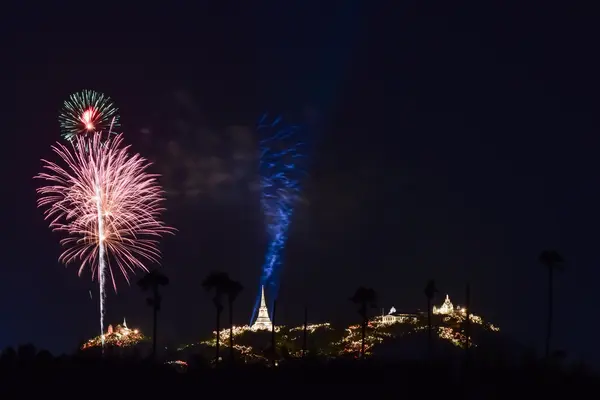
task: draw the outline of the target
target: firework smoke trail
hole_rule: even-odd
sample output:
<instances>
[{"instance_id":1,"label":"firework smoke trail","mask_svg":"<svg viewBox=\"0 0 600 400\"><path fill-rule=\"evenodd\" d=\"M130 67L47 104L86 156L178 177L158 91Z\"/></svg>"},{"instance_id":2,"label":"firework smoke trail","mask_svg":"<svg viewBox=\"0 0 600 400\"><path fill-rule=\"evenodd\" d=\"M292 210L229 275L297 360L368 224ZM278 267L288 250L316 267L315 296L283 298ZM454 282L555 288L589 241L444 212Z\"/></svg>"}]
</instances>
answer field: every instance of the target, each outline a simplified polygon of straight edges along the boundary
<instances>
[{"instance_id":1,"label":"firework smoke trail","mask_svg":"<svg viewBox=\"0 0 600 400\"><path fill-rule=\"evenodd\" d=\"M260 157L261 185L262 189L261 202L265 215L268 233L270 240L262 270L260 281L260 285L271 289L271 301L275 298L278 287L278 276L282 261L282 255L287 239L287 235L295 205L300 196L300 180L304 174L298 166L299 158L305 157L300 153L304 147L304 143L296 141L300 127L285 125L280 116L269 123L266 113L258 123L257 130L265 138L260 141ZM260 303L260 289L251 320L253 322Z\"/></svg>"},{"instance_id":2,"label":"firework smoke trail","mask_svg":"<svg viewBox=\"0 0 600 400\"><path fill-rule=\"evenodd\" d=\"M42 159L44 171L35 177L49 183L37 190L39 197L37 206L45 208L44 214L52 230L67 234L60 242L65 249L58 259L65 264L79 263L79 276L87 266L92 270L92 279L97 273L100 289L100 315L101 335L104 335L105 291L107 274L110 274L115 292L117 288L111 264L116 265L129 283L129 274L139 269L148 271L143 262L158 263L160 258L158 247L158 238L167 233L173 233L174 229L166 226L160 218L162 212L163 192L157 181L157 175L145 172L150 164L138 154L130 155L128 146L123 146L122 135L116 135L105 141L100 133L95 133L87 139L78 135L68 147L59 143L53 146L53 150L59 157L63 165Z\"/></svg>"}]
</instances>

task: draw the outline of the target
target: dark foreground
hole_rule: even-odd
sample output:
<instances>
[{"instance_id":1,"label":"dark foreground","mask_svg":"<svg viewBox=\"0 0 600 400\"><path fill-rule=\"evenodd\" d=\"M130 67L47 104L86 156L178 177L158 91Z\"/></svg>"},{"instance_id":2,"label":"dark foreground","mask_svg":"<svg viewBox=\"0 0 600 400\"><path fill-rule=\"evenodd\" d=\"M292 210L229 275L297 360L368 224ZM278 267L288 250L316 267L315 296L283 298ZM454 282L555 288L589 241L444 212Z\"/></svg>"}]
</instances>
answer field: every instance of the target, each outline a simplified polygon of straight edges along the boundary
<instances>
[{"instance_id":1,"label":"dark foreground","mask_svg":"<svg viewBox=\"0 0 600 400\"><path fill-rule=\"evenodd\" d=\"M539 362L514 366L471 365L469 369L443 362L393 362L379 363L371 361L289 362L273 367L254 365L222 365L217 369L204 366L191 366L185 370L166 365L157 365L149 361L119 359L37 358L28 361L4 359L0 366L1 391L11 398L30 394L61 397L136 396L166 397L179 396L215 396L246 395L266 397L297 396L322 398L342 395L411 397L445 399L504 399L523 395L536 397L566 395L572 398L592 395L600 388L597 377L580 367L563 367Z\"/></svg>"}]
</instances>

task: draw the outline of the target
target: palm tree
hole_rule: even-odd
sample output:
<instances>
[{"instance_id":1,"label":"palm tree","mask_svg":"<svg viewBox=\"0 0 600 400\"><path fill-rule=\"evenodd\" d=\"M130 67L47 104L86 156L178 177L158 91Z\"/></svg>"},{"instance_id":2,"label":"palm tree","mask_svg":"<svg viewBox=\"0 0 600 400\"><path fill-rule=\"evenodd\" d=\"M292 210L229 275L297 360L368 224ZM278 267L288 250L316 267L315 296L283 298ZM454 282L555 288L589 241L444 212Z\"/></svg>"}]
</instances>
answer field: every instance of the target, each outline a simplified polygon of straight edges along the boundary
<instances>
[{"instance_id":1,"label":"palm tree","mask_svg":"<svg viewBox=\"0 0 600 400\"><path fill-rule=\"evenodd\" d=\"M229 343L230 349L230 359L233 364L234 359L233 336L233 305L236 299L243 289L243 285L237 281L230 279L227 281L226 291L228 299L230 327Z\"/></svg>"},{"instance_id":2,"label":"palm tree","mask_svg":"<svg viewBox=\"0 0 600 400\"><path fill-rule=\"evenodd\" d=\"M553 309L553 288L554 272L555 270L559 271L563 269L564 265L564 260L558 252L553 250L546 250L541 253L538 260L547 268L548 274L548 313L546 338L545 347L545 355L547 359L550 351L550 346L552 331Z\"/></svg>"},{"instance_id":3,"label":"palm tree","mask_svg":"<svg viewBox=\"0 0 600 400\"><path fill-rule=\"evenodd\" d=\"M430 279L427 284L425 288L424 292L427 298L427 305L428 327L428 348L431 356L432 346L432 301L438 291L438 290L433 279Z\"/></svg>"},{"instance_id":4,"label":"palm tree","mask_svg":"<svg viewBox=\"0 0 600 400\"><path fill-rule=\"evenodd\" d=\"M231 281L227 273L221 272L211 272L205 279L202 284L205 290L209 291L214 290L216 295L212 298L216 309L216 354L215 363L217 366L219 361L220 339L220 320L223 309L222 298L226 292L230 281Z\"/></svg>"},{"instance_id":5,"label":"palm tree","mask_svg":"<svg viewBox=\"0 0 600 400\"><path fill-rule=\"evenodd\" d=\"M368 322L368 307L376 307L376 302L377 298L376 293L372 288L367 288L360 286L356 291L350 299L351 301L359 306L359 310L358 311L362 318L361 345L361 358L364 359L365 355L365 343L366 329Z\"/></svg>"},{"instance_id":6,"label":"palm tree","mask_svg":"<svg viewBox=\"0 0 600 400\"><path fill-rule=\"evenodd\" d=\"M153 308L153 324L152 337L153 341L152 348L152 355L154 359L156 357L157 339L157 320L158 312L161 308L162 298L159 292L159 286L168 286L169 282L168 277L156 269L149 272L138 281L138 286L144 291L152 290L152 297L147 297L147 304Z\"/></svg>"}]
</instances>

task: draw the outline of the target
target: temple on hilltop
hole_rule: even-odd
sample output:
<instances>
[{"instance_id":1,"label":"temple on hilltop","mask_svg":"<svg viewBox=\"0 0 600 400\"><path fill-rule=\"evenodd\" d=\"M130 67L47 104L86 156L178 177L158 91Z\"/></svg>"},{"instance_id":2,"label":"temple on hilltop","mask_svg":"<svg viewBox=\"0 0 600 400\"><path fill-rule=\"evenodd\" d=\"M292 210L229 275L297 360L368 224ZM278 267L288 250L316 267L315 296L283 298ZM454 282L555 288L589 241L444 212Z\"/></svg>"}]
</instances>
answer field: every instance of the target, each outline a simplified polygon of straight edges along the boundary
<instances>
[{"instance_id":1,"label":"temple on hilltop","mask_svg":"<svg viewBox=\"0 0 600 400\"><path fill-rule=\"evenodd\" d=\"M264 286L261 286L261 297L260 306L257 317L254 323L250 329L257 330L272 330L272 323L269 316L268 310L265 299Z\"/></svg>"},{"instance_id":2,"label":"temple on hilltop","mask_svg":"<svg viewBox=\"0 0 600 400\"><path fill-rule=\"evenodd\" d=\"M133 331L129 329L126 322L126 318L124 318L123 322L120 326L118 323L114 329L112 325L108 325L107 331L107 335L109 335L115 333L126 335L130 333L131 332L137 333L137 330Z\"/></svg>"},{"instance_id":3,"label":"temple on hilltop","mask_svg":"<svg viewBox=\"0 0 600 400\"><path fill-rule=\"evenodd\" d=\"M441 307L439 307L433 306L433 314L442 315L452 315L456 313L461 313L466 316L466 310L465 308L455 307L450 300L448 295L447 294L444 302Z\"/></svg>"},{"instance_id":4,"label":"temple on hilltop","mask_svg":"<svg viewBox=\"0 0 600 400\"><path fill-rule=\"evenodd\" d=\"M130 329L127 325L125 318L122 324L117 324L114 328L112 324L108 325L106 333L93 338L84 343L81 348L83 350L90 348L102 346L102 339L103 337L107 346L125 347L134 346L147 339L138 329Z\"/></svg>"},{"instance_id":5,"label":"temple on hilltop","mask_svg":"<svg viewBox=\"0 0 600 400\"><path fill-rule=\"evenodd\" d=\"M413 314L401 313L397 312L396 308L392 306L388 314L383 316L383 309L382 314L379 318L379 322L386 324L401 323L405 323L416 322L417 318L417 314Z\"/></svg>"}]
</instances>

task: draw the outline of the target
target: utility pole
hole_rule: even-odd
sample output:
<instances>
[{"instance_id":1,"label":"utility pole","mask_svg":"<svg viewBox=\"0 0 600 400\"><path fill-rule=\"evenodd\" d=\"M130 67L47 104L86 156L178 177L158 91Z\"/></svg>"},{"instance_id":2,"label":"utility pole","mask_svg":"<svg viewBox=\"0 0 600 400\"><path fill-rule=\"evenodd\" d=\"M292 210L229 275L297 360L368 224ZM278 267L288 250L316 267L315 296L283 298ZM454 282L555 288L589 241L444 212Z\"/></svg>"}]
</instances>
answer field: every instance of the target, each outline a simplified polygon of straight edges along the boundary
<instances>
[{"instance_id":1,"label":"utility pole","mask_svg":"<svg viewBox=\"0 0 600 400\"><path fill-rule=\"evenodd\" d=\"M276 317L276 306L277 302L275 299L273 303L272 316L272 329L271 333L272 349L272 362L274 367L276 364L276 334L275 330L276 322L275 315Z\"/></svg>"},{"instance_id":2,"label":"utility pole","mask_svg":"<svg viewBox=\"0 0 600 400\"><path fill-rule=\"evenodd\" d=\"M466 341L465 346L466 364L468 368L469 362L469 348L471 344L470 336L471 334L471 326L470 316L471 312L470 289L470 285L471 284L467 283L466 288L466 312L465 329Z\"/></svg>"},{"instance_id":3,"label":"utility pole","mask_svg":"<svg viewBox=\"0 0 600 400\"><path fill-rule=\"evenodd\" d=\"M308 314L308 310L307 306L305 306L304 313L304 319L303 338L302 357L303 358L305 357L307 349L307 326Z\"/></svg>"}]
</instances>

